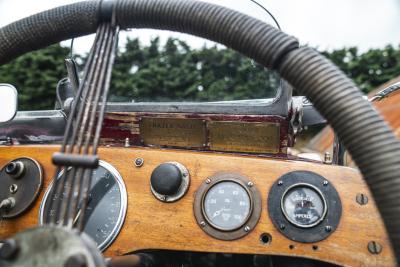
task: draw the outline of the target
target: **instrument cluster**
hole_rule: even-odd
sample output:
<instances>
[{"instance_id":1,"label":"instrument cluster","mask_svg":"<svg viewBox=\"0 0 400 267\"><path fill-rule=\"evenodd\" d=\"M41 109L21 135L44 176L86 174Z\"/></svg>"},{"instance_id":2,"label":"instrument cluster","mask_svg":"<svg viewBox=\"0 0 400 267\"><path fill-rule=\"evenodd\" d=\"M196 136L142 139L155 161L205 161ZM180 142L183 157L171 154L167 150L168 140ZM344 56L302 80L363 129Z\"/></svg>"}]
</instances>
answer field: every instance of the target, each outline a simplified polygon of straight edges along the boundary
<instances>
[{"instance_id":1,"label":"instrument cluster","mask_svg":"<svg viewBox=\"0 0 400 267\"><path fill-rule=\"evenodd\" d=\"M342 211L341 201L337 192L333 185L321 175L308 171L292 171L276 179L268 192L260 192L256 183L247 177L233 172L217 172L211 176L205 178L195 190L193 205L193 214L198 225L207 235L220 240L236 240L248 235L259 223L263 208L267 211L269 217L267 221L272 223L279 232L290 240L306 243L318 242L326 238L334 232L338 226ZM85 224L84 230L97 244L101 252L108 248L118 235L124 222L127 211L127 191L122 177L115 167L104 161L100 161L99 167L93 171L92 181L84 220ZM4 217L16 216L15 211L21 212L27 209L34 198L38 195L42 177L40 164L28 158L19 158L7 164L0 172L0 178L12 186L19 187L19 192L0 191L4 196L9 195L14 198L18 198L18 210L5 212ZM166 205L179 201L184 198L190 186L190 170L180 163L171 161L163 163L154 168L149 178L150 191L157 200L162 202ZM45 192L39 211L39 224L49 223L55 215L55 208L51 204L63 199L64 195L51 194L52 183ZM24 192L24 183L33 179L21 178L25 175L39 178L38 185L30 195L25 194L20 196ZM72 223L76 222L81 214L78 202L78 212L75 219ZM267 197L267 202L263 204L262 197L264 193ZM58 180L63 175L64 169L59 175ZM22 200L26 200L25 204L21 206ZM141 165L135 163L136 167L141 167Z\"/></svg>"}]
</instances>

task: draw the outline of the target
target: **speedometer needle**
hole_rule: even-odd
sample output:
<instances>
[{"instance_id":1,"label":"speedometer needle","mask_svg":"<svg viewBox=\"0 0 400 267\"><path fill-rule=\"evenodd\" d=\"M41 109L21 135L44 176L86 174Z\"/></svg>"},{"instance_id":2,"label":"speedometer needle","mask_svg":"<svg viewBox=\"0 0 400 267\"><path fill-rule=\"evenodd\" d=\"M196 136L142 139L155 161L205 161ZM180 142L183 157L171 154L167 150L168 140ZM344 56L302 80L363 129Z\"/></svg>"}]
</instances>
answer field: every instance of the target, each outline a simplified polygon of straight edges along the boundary
<instances>
[{"instance_id":1,"label":"speedometer needle","mask_svg":"<svg viewBox=\"0 0 400 267\"><path fill-rule=\"evenodd\" d=\"M225 211L229 211L232 209L227 209L223 208L219 210L214 212L213 217L213 218L220 215L221 213L221 212Z\"/></svg>"}]
</instances>

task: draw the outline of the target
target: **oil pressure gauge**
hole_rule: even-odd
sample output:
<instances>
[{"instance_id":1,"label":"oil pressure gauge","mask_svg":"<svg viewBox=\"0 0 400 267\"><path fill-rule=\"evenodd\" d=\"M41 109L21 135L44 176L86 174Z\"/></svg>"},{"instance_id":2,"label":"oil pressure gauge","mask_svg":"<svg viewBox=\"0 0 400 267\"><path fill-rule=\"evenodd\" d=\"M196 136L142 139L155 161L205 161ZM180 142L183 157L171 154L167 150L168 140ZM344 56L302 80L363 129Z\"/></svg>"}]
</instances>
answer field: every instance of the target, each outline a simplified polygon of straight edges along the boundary
<instances>
[{"instance_id":1,"label":"oil pressure gauge","mask_svg":"<svg viewBox=\"0 0 400 267\"><path fill-rule=\"evenodd\" d=\"M229 173L225 173L216 175L205 180L196 193L194 208L196 219L202 229L208 234L216 238L224 240L231 240L239 238L245 235L254 228L259 219L261 211L261 200L259 192L251 181L241 175Z\"/></svg>"},{"instance_id":2,"label":"oil pressure gauge","mask_svg":"<svg viewBox=\"0 0 400 267\"><path fill-rule=\"evenodd\" d=\"M288 188L284 194L281 200L281 207L284 214L287 219L293 224L299 227L303 228L307 228L315 226L323 220L327 211L326 207L326 203L325 199L319 189L309 184L300 183L302 184L296 184Z\"/></svg>"},{"instance_id":3,"label":"oil pressure gauge","mask_svg":"<svg viewBox=\"0 0 400 267\"><path fill-rule=\"evenodd\" d=\"M323 177L315 173L307 171L294 171L281 176L273 185L270 189L268 200L268 213L273 223L280 232L291 240L307 243L317 242L326 238L334 232L338 226L340 220L342 209L341 203L339 195L333 185Z\"/></svg>"}]
</instances>

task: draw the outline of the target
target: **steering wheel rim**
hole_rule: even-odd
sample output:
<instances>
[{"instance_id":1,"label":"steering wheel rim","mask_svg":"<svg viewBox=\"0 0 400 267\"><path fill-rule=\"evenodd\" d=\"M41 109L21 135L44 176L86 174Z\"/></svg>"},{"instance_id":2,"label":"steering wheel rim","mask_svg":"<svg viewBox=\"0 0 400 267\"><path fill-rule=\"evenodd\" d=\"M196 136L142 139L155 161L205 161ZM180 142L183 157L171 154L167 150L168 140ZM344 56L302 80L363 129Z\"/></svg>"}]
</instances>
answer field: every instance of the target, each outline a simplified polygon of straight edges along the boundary
<instances>
[{"instance_id":1,"label":"steering wheel rim","mask_svg":"<svg viewBox=\"0 0 400 267\"><path fill-rule=\"evenodd\" d=\"M349 79L332 63L311 48L305 47L299 48L297 40L272 27L256 19L227 8L199 1L159 0L120 0L113 3L113 19L122 29L131 28L149 28L176 31L202 37L225 45L249 57L268 68L279 72L284 79L310 99L318 111L325 117L344 144L362 173L373 195L384 221L399 262L400 256L400 199L395 196L400 190L400 144L388 125L368 101L364 99L363 95L353 82ZM0 65L26 52L45 47L54 43L95 32L97 26L104 18L104 11L111 6L109 2L86 1L49 10L15 22L0 29Z\"/></svg>"}]
</instances>

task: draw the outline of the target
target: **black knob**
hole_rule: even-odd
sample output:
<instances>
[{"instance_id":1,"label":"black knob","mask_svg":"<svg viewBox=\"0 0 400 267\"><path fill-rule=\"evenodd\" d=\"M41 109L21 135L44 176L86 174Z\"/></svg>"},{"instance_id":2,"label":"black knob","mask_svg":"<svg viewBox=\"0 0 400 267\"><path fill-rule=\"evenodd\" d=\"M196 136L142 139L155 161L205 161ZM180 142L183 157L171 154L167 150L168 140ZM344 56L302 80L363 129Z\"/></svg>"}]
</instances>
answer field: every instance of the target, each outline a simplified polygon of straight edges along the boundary
<instances>
[{"instance_id":1,"label":"black knob","mask_svg":"<svg viewBox=\"0 0 400 267\"><path fill-rule=\"evenodd\" d=\"M21 177L24 172L24 164L20 161L11 161L13 162L8 163L5 168L5 172L9 175L15 178L17 178Z\"/></svg>"},{"instance_id":2,"label":"black knob","mask_svg":"<svg viewBox=\"0 0 400 267\"><path fill-rule=\"evenodd\" d=\"M6 170L6 173L10 175L14 175L18 173L20 167L18 166L20 165L15 162L10 162L6 167L5 172Z\"/></svg>"},{"instance_id":3,"label":"black knob","mask_svg":"<svg viewBox=\"0 0 400 267\"><path fill-rule=\"evenodd\" d=\"M86 258L81 254L76 254L78 255L73 255L68 258L64 265L64 267L86 267L87 265Z\"/></svg>"},{"instance_id":4,"label":"black knob","mask_svg":"<svg viewBox=\"0 0 400 267\"><path fill-rule=\"evenodd\" d=\"M14 239L7 239L3 241L2 240L2 245L0 248L0 259L6 260L10 260L14 258L18 252L19 251L19 247L17 243Z\"/></svg>"},{"instance_id":5,"label":"black knob","mask_svg":"<svg viewBox=\"0 0 400 267\"><path fill-rule=\"evenodd\" d=\"M156 167L152 173L151 178L151 185L154 190L159 194L166 195L173 195L177 193L181 185L182 181L182 174L181 170L177 166L172 163L163 163Z\"/></svg>"}]
</instances>

